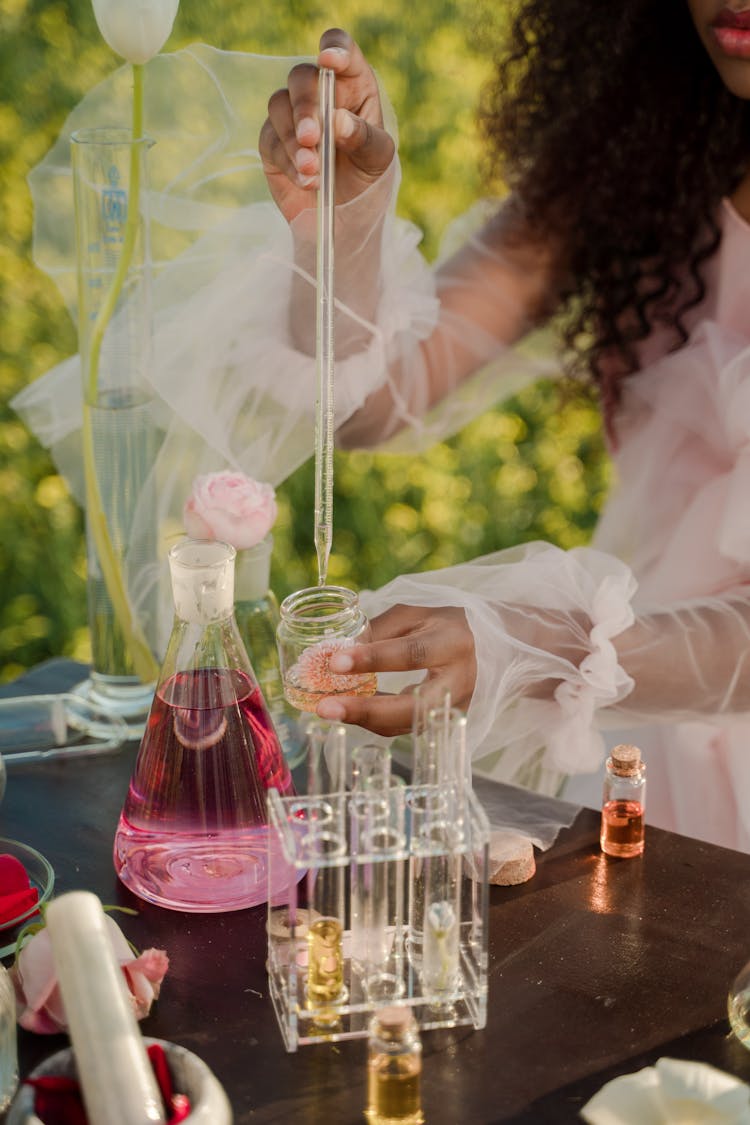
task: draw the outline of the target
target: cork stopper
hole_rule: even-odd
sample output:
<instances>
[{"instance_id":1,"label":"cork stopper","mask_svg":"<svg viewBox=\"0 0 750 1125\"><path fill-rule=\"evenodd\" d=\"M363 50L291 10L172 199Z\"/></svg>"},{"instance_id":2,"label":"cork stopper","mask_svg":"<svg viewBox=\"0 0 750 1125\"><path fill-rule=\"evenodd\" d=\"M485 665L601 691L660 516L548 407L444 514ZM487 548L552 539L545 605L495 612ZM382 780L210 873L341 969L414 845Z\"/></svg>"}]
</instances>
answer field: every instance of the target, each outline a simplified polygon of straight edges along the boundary
<instances>
[{"instance_id":1,"label":"cork stopper","mask_svg":"<svg viewBox=\"0 0 750 1125\"><path fill-rule=\"evenodd\" d=\"M414 1022L414 1017L411 1009L405 1006L394 1006L377 1009L373 1019L375 1033L384 1040L401 1040L411 1028Z\"/></svg>"},{"instance_id":2,"label":"cork stopper","mask_svg":"<svg viewBox=\"0 0 750 1125\"><path fill-rule=\"evenodd\" d=\"M613 771L620 776L628 776L638 772L642 764L641 753L640 749L636 746L628 744L619 744L611 750L610 755Z\"/></svg>"}]
</instances>

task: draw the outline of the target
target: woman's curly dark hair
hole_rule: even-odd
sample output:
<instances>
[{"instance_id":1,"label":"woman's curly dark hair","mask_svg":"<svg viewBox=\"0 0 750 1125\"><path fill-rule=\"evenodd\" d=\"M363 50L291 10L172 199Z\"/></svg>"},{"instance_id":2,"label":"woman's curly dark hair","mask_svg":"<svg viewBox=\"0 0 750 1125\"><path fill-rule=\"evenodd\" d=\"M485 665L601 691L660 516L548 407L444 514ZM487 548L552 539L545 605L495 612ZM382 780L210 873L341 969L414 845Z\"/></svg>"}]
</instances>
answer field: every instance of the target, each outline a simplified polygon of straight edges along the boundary
<instances>
[{"instance_id":1,"label":"woman's curly dark hair","mask_svg":"<svg viewBox=\"0 0 750 1125\"><path fill-rule=\"evenodd\" d=\"M659 323L673 327L676 346L686 338L682 316L703 298L702 266L720 245L717 205L736 185L749 164L750 105L727 91L697 34L684 0L522 0L516 4L511 33L482 106L481 121L490 152L490 175L499 175L522 201L524 218L541 237L561 239L569 278L564 290L562 333L574 357L572 368L585 369L598 385L607 414L617 399L619 377L637 369L636 345Z\"/></svg>"}]
</instances>

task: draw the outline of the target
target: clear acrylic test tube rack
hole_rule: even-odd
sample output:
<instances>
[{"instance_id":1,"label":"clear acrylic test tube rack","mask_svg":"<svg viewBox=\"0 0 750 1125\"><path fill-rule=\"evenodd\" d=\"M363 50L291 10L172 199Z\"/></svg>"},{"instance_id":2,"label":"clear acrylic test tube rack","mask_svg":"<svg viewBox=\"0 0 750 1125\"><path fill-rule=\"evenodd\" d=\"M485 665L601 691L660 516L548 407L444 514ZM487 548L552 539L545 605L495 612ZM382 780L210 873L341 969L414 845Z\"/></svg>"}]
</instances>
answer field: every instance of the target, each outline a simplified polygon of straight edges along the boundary
<instances>
[{"instance_id":1,"label":"clear acrylic test tube rack","mask_svg":"<svg viewBox=\"0 0 750 1125\"><path fill-rule=\"evenodd\" d=\"M275 789L269 791L269 881L271 885L289 888L268 905L268 972L272 999L287 1051L315 1043L365 1037L373 1011L388 1004L411 1006L421 1030L468 1025L478 1029L486 1024L487 986L487 938L489 825L484 810L469 787L395 784L365 795L352 791L282 798ZM333 1000L311 998L310 951L317 957L310 928L319 916L314 907L319 887L326 893L321 901L336 902L342 935L338 952L330 955ZM425 902L415 913L414 898L439 894L439 907L451 917L450 931L433 930L427 944L415 932L414 917L425 918ZM449 890L430 890L436 882ZM338 887L338 897L330 895L330 887ZM314 993L321 996L316 975Z\"/></svg>"}]
</instances>

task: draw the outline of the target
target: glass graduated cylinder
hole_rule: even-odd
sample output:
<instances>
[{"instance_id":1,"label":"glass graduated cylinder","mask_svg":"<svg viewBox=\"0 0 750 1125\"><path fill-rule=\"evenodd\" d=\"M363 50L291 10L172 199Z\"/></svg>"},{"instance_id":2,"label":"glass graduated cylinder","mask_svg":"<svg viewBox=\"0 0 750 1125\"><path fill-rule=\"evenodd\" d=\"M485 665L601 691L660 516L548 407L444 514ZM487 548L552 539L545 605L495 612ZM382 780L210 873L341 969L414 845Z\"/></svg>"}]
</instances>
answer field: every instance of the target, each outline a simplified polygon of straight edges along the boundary
<instances>
[{"instance_id":1,"label":"glass graduated cylinder","mask_svg":"<svg viewBox=\"0 0 750 1125\"><path fill-rule=\"evenodd\" d=\"M156 530L149 528L148 535L134 536L132 527L136 503L148 486L150 473L158 448L153 422L152 404L143 397L121 395L104 405L90 408L96 473L103 506L108 514L109 534L126 576L142 574L156 555ZM126 689L129 685L145 693L147 711L154 686L144 688L135 673L127 644L117 621L94 546L90 541L88 559L89 581L87 591L93 662L92 679L97 692L105 697L110 689ZM149 603L140 607L144 622L155 622L157 618L157 598L155 589L150 592ZM119 495L125 484L128 503Z\"/></svg>"}]
</instances>

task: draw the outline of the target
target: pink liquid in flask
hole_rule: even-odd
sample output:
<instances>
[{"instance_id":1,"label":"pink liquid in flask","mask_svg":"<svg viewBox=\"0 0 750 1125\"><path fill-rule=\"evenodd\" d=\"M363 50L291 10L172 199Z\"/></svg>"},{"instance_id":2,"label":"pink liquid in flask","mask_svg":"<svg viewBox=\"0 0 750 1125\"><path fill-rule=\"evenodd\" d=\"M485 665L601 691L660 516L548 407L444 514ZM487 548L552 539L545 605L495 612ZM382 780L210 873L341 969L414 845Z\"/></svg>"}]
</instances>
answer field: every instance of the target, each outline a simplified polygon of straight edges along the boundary
<instances>
[{"instance_id":1,"label":"pink liquid in flask","mask_svg":"<svg viewBox=\"0 0 750 1125\"><path fill-rule=\"evenodd\" d=\"M275 886L269 887L266 789L275 786L283 797L294 792L292 779L258 685L242 669L204 668L177 672L158 687L116 833L114 851L115 867L120 878L137 896L161 906L193 912L220 912L254 906L283 893L291 876L283 861L274 859Z\"/></svg>"}]
</instances>

